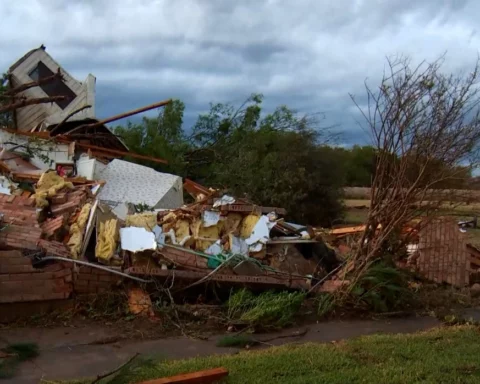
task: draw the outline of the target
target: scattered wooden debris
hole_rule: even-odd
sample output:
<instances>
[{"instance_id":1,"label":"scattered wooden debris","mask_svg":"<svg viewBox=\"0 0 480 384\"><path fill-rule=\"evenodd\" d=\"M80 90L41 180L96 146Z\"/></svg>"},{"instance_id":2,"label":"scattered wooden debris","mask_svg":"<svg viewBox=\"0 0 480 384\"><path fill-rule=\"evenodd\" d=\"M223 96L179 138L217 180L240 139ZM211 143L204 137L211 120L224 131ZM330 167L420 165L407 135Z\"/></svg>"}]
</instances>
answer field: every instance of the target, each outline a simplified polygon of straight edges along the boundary
<instances>
[{"instance_id":1,"label":"scattered wooden debris","mask_svg":"<svg viewBox=\"0 0 480 384\"><path fill-rule=\"evenodd\" d=\"M141 382L136 384L204 384L213 383L225 377L229 374L228 370L222 367L217 368L179 375L169 377L150 380Z\"/></svg>"}]
</instances>

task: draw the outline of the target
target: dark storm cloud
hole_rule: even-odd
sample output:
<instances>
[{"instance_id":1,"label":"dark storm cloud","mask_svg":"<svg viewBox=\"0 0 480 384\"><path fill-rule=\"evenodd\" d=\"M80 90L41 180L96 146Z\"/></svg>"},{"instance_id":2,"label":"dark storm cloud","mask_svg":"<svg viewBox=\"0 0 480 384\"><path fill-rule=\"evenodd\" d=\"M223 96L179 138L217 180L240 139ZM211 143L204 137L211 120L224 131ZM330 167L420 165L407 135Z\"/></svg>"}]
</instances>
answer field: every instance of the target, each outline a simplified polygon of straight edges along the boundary
<instances>
[{"instance_id":1,"label":"dark storm cloud","mask_svg":"<svg viewBox=\"0 0 480 384\"><path fill-rule=\"evenodd\" d=\"M326 126L336 125L344 134L344 143L365 142L368 137L357 124L360 116L349 97L349 92L361 99L364 94L363 84L365 79L372 85L379 81L385 64L385 57L397 54L410 55L415 62L434 59L447 51L446 71L465 70L475 61L480 43L477 17L480 7L476 0L324 0L301 0L294 2L283 0L114 0L25 0L0 2L0 10L3 16L0 67L5 69L26 51L44 42L48 50L67 70L81 80L90 72L97 76L97 112L103 117L169 97L181 98L186 104L186 126L190 126L199 112L206 111L210 101L240 103L253 92L264 93L266 110L273 110L277 105L286 104L302 113L324 112Z\"/></svg>"}]
</instances>

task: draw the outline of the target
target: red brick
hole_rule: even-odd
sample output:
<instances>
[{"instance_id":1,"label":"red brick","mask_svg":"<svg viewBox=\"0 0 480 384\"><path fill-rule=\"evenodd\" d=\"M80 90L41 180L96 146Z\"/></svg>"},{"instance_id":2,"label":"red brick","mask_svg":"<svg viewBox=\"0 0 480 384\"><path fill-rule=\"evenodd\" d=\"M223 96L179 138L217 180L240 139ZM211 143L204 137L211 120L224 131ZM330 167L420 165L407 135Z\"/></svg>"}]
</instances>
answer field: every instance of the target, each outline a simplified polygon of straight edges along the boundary
<instances>
[{"instance_id":1,"label":"red brick","mask_svg":"<svg viewBox=\"0 0 480 384\"><path fill-rule=\"evenodd\" d=\"M51 272L55 272L62 271L64 268L62 264L56 262L54 263L49 265L43 268L42 267L43 271Z\"/></svg>"},{"instance_id":2,"label":"red brick","mask_svg":"<svg viewBox=\"0 0 480 384\"><path fill-rule=\"evenodd\" d=\"M71 292L65 292L55 293L51 292L53 293L45 294L42 296L42 300L52 300L65 299L69 297Z\"/></svg>"},{"instance_id":3,"label":"red brick","mask_svg":"<svg viewBox=\"0 0 480 384\"><path fill-rule=\"evenodd\" d=\"M115 282L111 281L105 282L107 281L93 281L89 284L94 285L97 287L108 288L110 288L115 285Z\"/></svg>"},{"instance_id":4,"label":"red brick","mask_svg":"<svg viewBox=\"0 0 480 384\"><path fill-rule=\"evenodd\" d=\"M20 294L22 293L6 294L0 293L0 303L10 303L15 302L32 301L43 300L43 295L41 294Z\"/></svg>"},{"instance_id":5,"label":"red brick","mask_svg":"<svg viewBox=\"0 0 480 384\"><path fill-rule=\"evenodd\" d=\"M10 276L14 276L16 275L4 274L0 274L0 282L5 281L9 281L10 277Z\"/></svg>"},{"instance_id":6,"label":"red brick","mask_svg":"<svg viewBox=\"0 0 480 384\"><path fill-rule=\"evenodd\" d=\"M0 285L0 292L21 292L25 287L24 281L7 281L5 282L1 282Z\"/></svg>"},{"instance_id":7,"label":"red brick","mask_svg":"<svg viewBox=\"0 0 480 384\"><path fill-rule=\"evenodd\" d=\"M23 258L5 258L1 259L0 263L3 265L31 265L31 261L30 259L26 257L21 257Z\"/></svg>"},{"instance_id":8,"label":"red brick","mask_svg":"<svg viewBox=\"0 0 480 384\"><path fill-rule=\"evenodd\" d=\"M52 213L57 216L58 215L69 212L73 212L78 206L80 204L70 201L69 202L52 207Z\"/></svg>"},{"instance_id":9,"label":"red brick","mask_svg":"<svg viewBox=\"0 0 480 384\"><path fill-rule=\"evenodd\" d=\"M76 280L74 283L74 288L76 289L78 287L85 287L89 286L89 281L87 280Z\"/></svg>"},{"instance_id":10,"label":"red brick","mask_svg":"<svg viewBox=\"0 0 480 384\"><path fill-rule=\"evenodd\" d=\"M53 276L56 278L60 278L65 277L71 275L72 272L71 269L67 268L65 268L61 270L53 273Z\"/></svg>"},{"instance_id":11,"label":"red brick","mask_svg":"<svg viewBox=\"0 0 480 384\"><path fill-rule=\"evenodd\" d=\"M91 281L98 281L98 275L90 274L80 274L78 277L79 279Z\"/></svg>"},{"instance_id":12,"label":"red brick","mask_svg":"<svg viewBox=\"0 0 480 384\"><path fill-rule=\"evenodd\" d=\"M33 273L11 274L10 277L10 281L24 281L43 280L49 280L54 278L53 273L49 272L40 272L38 273Z\"/></svg>"},{"instance_id":13,"label":"red brick","mask_svg":"<svg viewBox=\"0 0 480 384\"><path fill-rule=\"evenodd\" d=\"M79 267L79 274L85 273L86 274L90 274L93 272L91 271L97 268L88 267L84 266L80 266L82 267Z\"/></svg>"},{"instance_id":14,"label":"red brick","mask_svg":"<svg viewBox=\"0 0 480 384\"><path fill-rule=\"evenodd\" d=\"M54 241L40 240L38 244L46 253L55 256L68 257L66 258L70 257L70 253L68 249L65 244L58 242Z\"/></svg>"},{"instance_id":15,"label":"red brick","mask_svg":"<svg viewBox=\"0 0 480 384\"><path fill-rule=\"evenodd\" d=\"M9 274L24 273L35 272L35 270L32 266L20 265L4 265L0 264L0 274Z\"/></svg>"},{"instance_id":16,"label":"red brick","mask_svg":"<svg viewBox=\"0 0 480 384\"><path fill-rule=\"evenodd\" d=\"M97 291L95 287L83 286L79 286L75 285L74 288L74 292L81 294L95 294Z\"/></svg>"},{"instance_id":17,"label":"red brick","mask_svg":"<svg viewBox=\"0 0 480 384\"><path fill-rule=\"evenodd\" d=\"M67 194L65 193L59 193L53 197L52 198L52 205L56 205L65 203L66 201L67 203Z\"/></svg>"},{"instance_id":18,"label":"red brick","mask_svg":"<svg viewBox=\"0 0 480 384\"><path fill-rule=\"evenodd\" d=\"M12 250L8 251L0 251L0 259L4 258L3 257L7 258L16 257L23 257L21 251L15 250Z\"/></svg>"},{"instance_id":19,"label":"red brick","mask_svg":"<svg viewBox=\"0 0 480 384\"><path fill-rule=\"evenodd\" d=\"M99 275L98 278L99 281L110 282L115 282L119 280L119 278L118 278L113 275Z\"/></svg>"}]
</instances>

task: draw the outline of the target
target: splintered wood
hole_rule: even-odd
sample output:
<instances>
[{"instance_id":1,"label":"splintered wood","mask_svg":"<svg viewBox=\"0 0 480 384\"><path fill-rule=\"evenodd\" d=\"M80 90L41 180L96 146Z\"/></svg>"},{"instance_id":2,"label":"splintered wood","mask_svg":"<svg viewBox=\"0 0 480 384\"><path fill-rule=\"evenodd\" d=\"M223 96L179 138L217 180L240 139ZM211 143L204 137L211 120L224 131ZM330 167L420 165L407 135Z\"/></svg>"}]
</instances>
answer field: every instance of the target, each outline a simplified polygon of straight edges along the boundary
<instances>
[{"instance_id":1,"label":"splintered wood","mask_svg":"<svg viewBox=\"0 0 480 384\"><path fill-rule=\"evenodd\" d=\"M469 284L470 264L469 255L467 251L467 236L459 231L458 225L454 219L443 218L433 221L420 231L419 236L419 242L417 266L418 270L428 279L438 283L447 283L457 287L463 287Z\"/></svg>"},{"instance_id":2,"label":"splintered wood","mask_svg":"<svg viewBox=\"0 0 480 384\"><path fill-rule=\"evenodd\" d=\"M161 378L142 382L138 384L204 384L213 383L227 376L229 371L222 367L219 368L216 368L207 370L184 374L179 375L165 378Z\"/></svg>"}]
</instances>

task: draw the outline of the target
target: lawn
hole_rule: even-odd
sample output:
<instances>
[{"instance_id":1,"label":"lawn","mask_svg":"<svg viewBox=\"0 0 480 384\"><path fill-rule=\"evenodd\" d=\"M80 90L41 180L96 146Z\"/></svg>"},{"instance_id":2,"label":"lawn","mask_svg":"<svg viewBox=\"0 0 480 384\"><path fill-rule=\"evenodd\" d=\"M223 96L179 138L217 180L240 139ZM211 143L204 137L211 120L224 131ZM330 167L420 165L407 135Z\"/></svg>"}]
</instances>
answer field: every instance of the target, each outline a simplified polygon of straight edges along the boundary
<instances>
[{"instance_id":1,"label":"lawn","mask_svg":"<svg viewBox=\"0 0 480 384\"><path fill-rule=\"evenodd\" d=\"M172 361L166 361L153 365L141 366L135 370L135 374L124 381L119 377L113 378L111 383L137 382L142 380L222 366L228 369L231 374L225 383L326 383L331 384L342 383L446 383L480 383L480 328L471 326L458 326L437 329L422 333L407 335L381 335L367 336L333 344L314 344L290 345L258 351L245 351L234 355L218 356Z\"/></svg>"}]
</instances>

